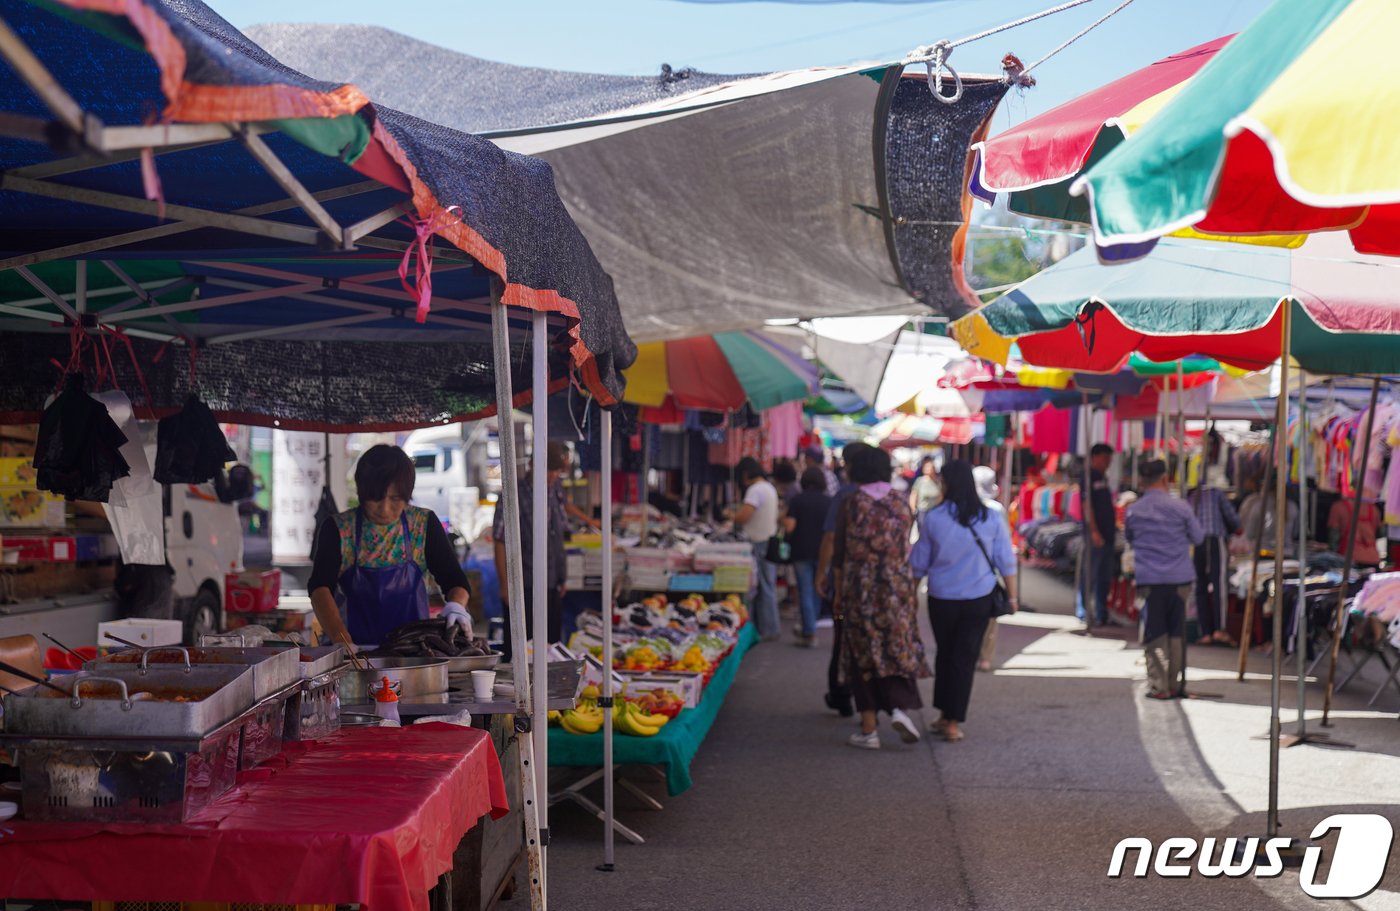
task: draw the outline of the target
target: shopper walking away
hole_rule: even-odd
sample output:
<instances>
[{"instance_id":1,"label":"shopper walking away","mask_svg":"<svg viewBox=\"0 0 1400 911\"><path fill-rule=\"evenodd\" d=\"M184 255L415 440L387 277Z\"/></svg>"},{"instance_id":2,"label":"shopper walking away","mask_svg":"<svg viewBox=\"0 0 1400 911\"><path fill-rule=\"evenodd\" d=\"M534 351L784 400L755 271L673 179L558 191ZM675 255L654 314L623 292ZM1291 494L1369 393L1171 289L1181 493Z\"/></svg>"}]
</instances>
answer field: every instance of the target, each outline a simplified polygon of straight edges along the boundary
<instances>
[{"instance_id":1,"label":"shopper walking away","mask_svg":"<svg viewBox=\"0 0 1400 911\"><path fill-rule=\"evenodd\" d=\"M927 575L929 616L937 648L935 663L934 705L942 715L929 726L950 741L961 741L982 641L992 612L998 572L1003 577L1013 612L1017 608L1016 561L1006 521L988 508L978 494L971 465L956 459L943 467L944 501L924 516L910 561L916 575Z\"/></svg>"},{"instance_id":2,"label":"shopper walking away","mask_svg":"<svg viewBox=\"0 0 1400 911\"><path fill-rule=\"evenodd\" d=\"M801 491L788 502L787 516L784 520L796 578L800 616L800 622L795 632L798 636L797 644L816 648L816 625L821 606L816 584L816 575L824 521L832 499L825 494L826 486L825 478L820 468L812 467L804 471L801 480Z\"/></svg>"},{"instance_id":3,"label":"shopper walking away","mask_svg":"<svg viewBox=\"0 0 1400 911\"><path fill-rule=\"evenodd\" d=\"M1195 577L1194 590L1199 636L1197 643L1202 645L1216 643L1236 645L1226 626L1228 602L1228 541L1240 526L1238 515L1222 488L1203 484L1189 493L1188 500L1204 535L1202 542L1194 550Z\"/></svg>"},{"instance_id":4,"label":"shopper walking away","mask_svg":"<svg viewBox=\"0 0 1400 911\"><path fill-rule=\"evenodd\" d=\"M1007 524L1008 539L1010 537L1010 527L1005 508L998 499L999 493L995 470L987 466L976 466L973 470L974 479L980 498L991 514L998 516ZM978 671L988 671L992 670L996 649L998 619L994 616L989 620L980 651L977 667Z\"/></svg>"},{"instance_id":5,"label":"shopper walking away","mask_svg":"<svg viewBox=\"0 0 1400 911\"><path fill-rule=\"evenodd\" d=\"M570 465L570 453L565 443L554 441L547 443L546 456L547 566L538 568L546 574L546 645L558 642L562 639L563 599L566 592L567 568L568 504L561 478ZM518 480L517 491L524 587L524 609L527 639L534 639L533 580L536 568L533 564L533 459L529 468ZM504 615L503 661L511 661L513 644L509 604L510 595L506 565L505 510L498 505L493 522L494 557Z\"/></svg>"},{"instance_id":6,"label":"shopper walking away","mask_svg":"<svg viewBox=\"0 0 1400 911\"><path fill-rule=\"evenodd\" d=\"M1081 482L1081 508L1084 518L1085 533L1083 566L1088 575L1088 587L1093 603L1093 625L1103 626L1108 623L1108 600L1116 562L1116 517L1114 507L1114 494L1105 475L1112 463L1114 450L1106 444L1095 444L1090 451L1089 489L1085 490ZM1084 603L1085 584L1076 586L1076 617L1087 622L1089 615L1089 606Z\"/></svg>"},{"instance_id":7,"label":"shopper walking away","mask_svg":"<svg viewBox=\"0 0 1400 911\"><path fill-rule=\"evenodd\" d=\"M913 482L910 494L910 505L917 519L942 501L942 486L938 477L937 464L933 456L925 456L920 463L918 473Z\"/></svg>"},{"instance_id":8,"label":"shopper walking away","mask_svg":"<svg viewBox=\"0 0 1400 911\"><path fill-rule=\"evenodd\" d=\"M833 620L833 645L828 667L828 689L825 699L827 706L846 718L853 714L851 694L844 681L842 672L843 640L843 624L838 606L833 602L832 569L832 558L836 525L841 504L856 488L856 484L841 484L831 500L823 525L816 577L818 595L829 603ZM863 452L874 447L861 442L851 442L842 449L842 461L848 465Z\"/></svg>"},{"instance_id":9,"label":"shopper walking away","mask_svg":"<svg viewBox=\"0 0 1400 911\"><path fill-rule=\"evenodd\" d=\"M1139 593L1145 595L1143 639L1147 663L1148 697L1158 699L1178 698L1183 694L1185 649L1185 598L1195 580L1195 567L1192 560L1191 545L1200 545L1204 538L1202 527L1188 503L1172 497L1169 489L1166 463L1160 459L1143 463L1139 471L1144 493L1129 507L1125 521L1125 534L1134 549L1136 581Z\"/></svg>"},{"instance_id":10,"label":"shopper walking away","mask_svg":"<svg viewBox=\"0 0 1400 911\"><path fill-rule=\"evenodd\" d=\"M826 464L822 448L814 446L806 449L801 453L801 466L804 472L807 468L817 468L822 471L825 482L825 492L830 497L835 497L840 489L841 483L834 471Z\"/></svg>"},{"instance_id":11,"label":"shopper walking away","mask_svg":"<svg viewBox=\"0 0 1400 911\"><path fill-rule=\"evenodd\" d=\"M777 533L779 517L779 495L756 458L744 457L735 468L736 477L743 492L743 502L733 514L734 528L741 530L752 545L754 571L750 591L751 611L759 634L764 642L780 639L780 622L776 594L776 580L777 566L766 559L768 540Z\"/></svg>"},{"instance_id":12,"label":"shopper walking away","mask_svg":"<svg viewBox=\"0 0 1400 911\"><path fill-rule=\"evenodd\" d=\"M892 469L888 453L871 447L847 463L848 477L858 488L842 502L834 535L833 556L837 608L843 620L844 661L842 669L861 717L861 730L848 739L850 746L866 749L880 749L877 720L881 710L889 715L892 727L906 744L920 740L918 727L906 712L923 707L916 680L930 675L917 623L917 582L908 567L907 556L913 515L903 497L889 485Z\"/></svg>"}]
</instances>

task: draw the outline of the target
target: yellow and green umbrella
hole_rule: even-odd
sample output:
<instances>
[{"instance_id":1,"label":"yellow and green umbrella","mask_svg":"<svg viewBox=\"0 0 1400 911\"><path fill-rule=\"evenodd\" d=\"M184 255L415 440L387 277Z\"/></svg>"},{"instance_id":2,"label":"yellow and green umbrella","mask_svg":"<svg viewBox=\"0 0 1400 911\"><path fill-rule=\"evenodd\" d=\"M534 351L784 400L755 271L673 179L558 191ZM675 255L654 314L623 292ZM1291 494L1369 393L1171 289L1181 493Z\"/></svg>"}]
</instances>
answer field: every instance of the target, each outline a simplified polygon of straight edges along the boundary
<instances>
[{"instance_id":1,"label":"yellow and green umbrella","mask_svg":"<svg viewBox=\"0 0 1400 911\"><path fill-rule=\"evenodd\" d=\"M1159 237L1188 228L1220 235L1294 234L1347 229L1358 252L1400 255L1400 169L1400 83L1383 75L1400 33L1400 4L1392 0L1278 0L1258 19L1224 46L1132 134L1078 178L1070 192L1087 195L1096 242L1105 261L1144 254Z\"/></svg>"}]
</instances>

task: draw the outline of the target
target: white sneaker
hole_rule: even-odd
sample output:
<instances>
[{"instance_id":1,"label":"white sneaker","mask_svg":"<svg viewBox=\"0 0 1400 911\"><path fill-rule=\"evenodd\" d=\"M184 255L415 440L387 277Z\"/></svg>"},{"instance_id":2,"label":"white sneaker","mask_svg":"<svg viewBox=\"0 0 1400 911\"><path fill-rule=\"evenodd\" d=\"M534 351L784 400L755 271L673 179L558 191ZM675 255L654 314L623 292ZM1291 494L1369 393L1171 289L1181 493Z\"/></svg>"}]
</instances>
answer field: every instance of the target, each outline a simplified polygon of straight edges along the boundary
<instances>
[{"instance_id":1,"label":"white sneaker","mask_svg":"<svg viewBox=\"0 0 1400 911\"><path fill-rule=\"evenodd\" d=\"M858 731L850 736L847 741L848 745L859 749L876 750L881 749L881 744L877 730L866 735Z\"/></svg>"},{"instance_id":2,"label":"white sneaker","mask_svg":"<svg viewBox=\"0 0 1400 911\"><path fill-rule=\"evenodd\" d=\"M903 710L896 708L890 713L892 726L903 742L909 744L918 742L921 736L916 725Z\"/></svg>"}]
</instances>

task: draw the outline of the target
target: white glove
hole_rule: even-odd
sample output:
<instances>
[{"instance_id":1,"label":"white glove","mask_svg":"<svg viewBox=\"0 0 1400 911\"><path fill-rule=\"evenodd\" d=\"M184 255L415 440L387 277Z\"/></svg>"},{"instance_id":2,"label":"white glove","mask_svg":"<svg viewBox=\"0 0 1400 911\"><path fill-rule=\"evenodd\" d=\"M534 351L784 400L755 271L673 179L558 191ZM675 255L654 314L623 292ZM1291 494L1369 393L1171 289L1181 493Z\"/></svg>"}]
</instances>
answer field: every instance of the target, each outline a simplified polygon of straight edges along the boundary
<instances>
[{"instance_id":1,"label":"white glove","mask_svg":"<svg viewBox=\"0 0 1400 911\"><path fill-rule=\"evenodd\" d=\"M453 626L460 627L468 638L473 637L473 622L464 605L456 602L447 602L438 618L447 621L449 631Z\"/></svg>"}]
</instances>

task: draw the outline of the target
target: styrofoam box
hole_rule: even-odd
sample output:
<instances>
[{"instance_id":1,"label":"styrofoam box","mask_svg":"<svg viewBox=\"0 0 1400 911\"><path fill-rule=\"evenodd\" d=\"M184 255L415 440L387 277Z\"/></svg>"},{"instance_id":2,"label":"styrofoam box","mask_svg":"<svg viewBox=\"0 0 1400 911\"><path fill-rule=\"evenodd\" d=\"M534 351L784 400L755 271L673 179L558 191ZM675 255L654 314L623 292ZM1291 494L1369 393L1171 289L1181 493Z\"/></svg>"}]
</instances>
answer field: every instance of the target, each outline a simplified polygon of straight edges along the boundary
<instances>
[{"instance_id":1,"label":"styrofoam box","mask_svg":"<svg viewBox=\"0 0 1400 911\"><path fill-rule=\"evenodd\" d=\"M109 631L119 637L146 647L162 645L178 645L182 643L184 631L183 622L176 620L130 618L121 620L99 623L97 647L117 649L126 647L119 642L106 638Z\"/></svg>"}]
</instances>

